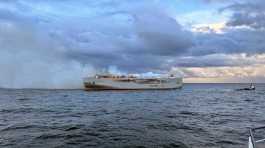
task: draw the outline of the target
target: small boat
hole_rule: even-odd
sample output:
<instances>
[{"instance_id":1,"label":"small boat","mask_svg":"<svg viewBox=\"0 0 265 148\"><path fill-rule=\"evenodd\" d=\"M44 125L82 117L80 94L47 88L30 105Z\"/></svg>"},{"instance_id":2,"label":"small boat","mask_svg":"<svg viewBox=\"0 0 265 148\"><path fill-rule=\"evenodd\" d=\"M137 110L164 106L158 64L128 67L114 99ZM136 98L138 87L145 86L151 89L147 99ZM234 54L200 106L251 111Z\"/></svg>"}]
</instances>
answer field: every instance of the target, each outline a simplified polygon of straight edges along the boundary
<instances>
[{"instance_id":1,"label":"small boat","mask_svg":"<svg viewBox=\"0 0 265 148\"><path fill-rule=\"evenodd\" d=\"M251 83L250 87L238 89L236 89L237 91L248 90L255 90L255 87L253 83Z\"/></svg>"},{"instance_id":2,"label":"small boat","mask_svg":"<svg viewBox=\"0 0 265 148\"><path fill-rule=\"evenodd\" d=\"M258 131L259 130L265 129L265 126L261 126L263 127L251 128L249 131L248 146L248 148L264 148L265 146L265 138L263 139L256 140L255 136L254 138L254 133Z\"/></svg>"}]
</instances>

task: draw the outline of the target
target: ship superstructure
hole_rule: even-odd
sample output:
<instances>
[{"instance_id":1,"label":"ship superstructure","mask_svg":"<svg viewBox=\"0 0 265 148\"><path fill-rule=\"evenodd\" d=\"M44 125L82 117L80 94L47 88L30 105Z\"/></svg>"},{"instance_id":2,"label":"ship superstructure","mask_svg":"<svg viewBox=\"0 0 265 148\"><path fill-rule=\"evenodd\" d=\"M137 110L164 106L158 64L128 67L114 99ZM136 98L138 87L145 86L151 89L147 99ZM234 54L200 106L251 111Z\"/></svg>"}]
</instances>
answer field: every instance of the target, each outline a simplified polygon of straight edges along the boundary
<instances>
[{"instance_id":1,"label":"ship superstructure","mask_svg":"<svg viewBox=\"0 0 265 148\"><path fill-rule=\"evenodd\" d=\"M92 77L88 77L84 78L84 86L86 90L142 90L163 89L163 90L170 89L176 89L181 88L183 84L182 82L182 78L171 76L163 78L162 77L152 78L143 78L127 75L129 76L121 75L113 75L107 74L105 75L96 75Z\"/></svg>"}]
</instances>

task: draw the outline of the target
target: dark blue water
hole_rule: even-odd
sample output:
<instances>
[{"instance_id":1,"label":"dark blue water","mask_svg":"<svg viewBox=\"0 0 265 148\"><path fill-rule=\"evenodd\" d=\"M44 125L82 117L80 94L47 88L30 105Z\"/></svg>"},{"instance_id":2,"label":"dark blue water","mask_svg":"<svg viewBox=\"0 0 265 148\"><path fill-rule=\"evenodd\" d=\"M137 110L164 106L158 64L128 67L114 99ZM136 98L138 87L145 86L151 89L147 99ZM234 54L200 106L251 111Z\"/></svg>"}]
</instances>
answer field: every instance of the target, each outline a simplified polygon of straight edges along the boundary
<instances>
[{"instance_id":1,"label":"dark blue water","mask_svg":"<svg viewBox=\"0 0 265 148\"><path fill-rule=\"evenodd\" d=\"M159 91L115 91L87 92L80 90L16 90L0 89L0 148L25 148L34 147L39 148L58 147L100 147L104 148L113 147L127 147L131 148L160 147L168 148L172 147L183 148L189 147L196 148L241 148L247 146L248 127L265 125L265 85L261 84L256 86L257 91L236 91L233 89L242 87L245 85L233 84L186 84L183 89L179 90Z\"/></svg>"}]
</instances>

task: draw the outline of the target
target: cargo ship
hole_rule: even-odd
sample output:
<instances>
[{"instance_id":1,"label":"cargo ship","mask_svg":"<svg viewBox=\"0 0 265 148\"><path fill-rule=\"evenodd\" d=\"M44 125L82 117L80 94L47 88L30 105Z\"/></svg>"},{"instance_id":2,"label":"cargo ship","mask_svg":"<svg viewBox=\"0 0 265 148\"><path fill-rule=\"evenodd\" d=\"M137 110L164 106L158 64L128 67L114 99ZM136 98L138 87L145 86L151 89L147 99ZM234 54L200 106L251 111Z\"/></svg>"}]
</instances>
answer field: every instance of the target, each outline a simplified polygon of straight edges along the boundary
<instances>
[{"instance_id":1,"label":"cargo ship","mask_svg":"<svg viewBox=\"0 0 265 148\"><path fill-rule=\"evenodd\" d=\"M171 76L163 78L164 77L150 78L142 78L134 76L117 75L113 75L107 74L109 75L96 75L92 77L88 77L84 78L84 84L85 90L160 90L177 89L182 88L183 82L182 83L182 78L176 77L171 75Z\"/></svg>"}]
</instances>

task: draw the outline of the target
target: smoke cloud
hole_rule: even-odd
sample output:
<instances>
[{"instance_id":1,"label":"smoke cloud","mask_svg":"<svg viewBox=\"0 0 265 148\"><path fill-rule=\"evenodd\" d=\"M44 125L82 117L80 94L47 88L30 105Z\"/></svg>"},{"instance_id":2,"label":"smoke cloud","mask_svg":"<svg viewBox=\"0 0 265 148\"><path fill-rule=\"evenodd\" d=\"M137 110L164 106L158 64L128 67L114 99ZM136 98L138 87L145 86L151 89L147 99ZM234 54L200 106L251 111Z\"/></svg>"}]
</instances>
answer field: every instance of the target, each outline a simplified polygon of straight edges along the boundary
<instances>
[{"instance_id":1,"label":"smoke cloud","mask_svg":"<svg viewBox=\"0 0 265 148\"><path fill-rule=\"evenodd\" d=\"M60 44L53 40L43 32L38 30L35 26L17 24L13 22L6 22L5 24L1 22L0 31L1 36L0 41L1 46L0 55L1 55L0 62L1 73L0 74L0 86L7 88L82 88L82 78L87 74L91 74L95 71L91 66L87 65L81 65L78 61L70 60L66 59L63 55L63 49L60 49Z\"/></svg>"}]
</instances>

